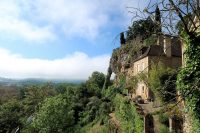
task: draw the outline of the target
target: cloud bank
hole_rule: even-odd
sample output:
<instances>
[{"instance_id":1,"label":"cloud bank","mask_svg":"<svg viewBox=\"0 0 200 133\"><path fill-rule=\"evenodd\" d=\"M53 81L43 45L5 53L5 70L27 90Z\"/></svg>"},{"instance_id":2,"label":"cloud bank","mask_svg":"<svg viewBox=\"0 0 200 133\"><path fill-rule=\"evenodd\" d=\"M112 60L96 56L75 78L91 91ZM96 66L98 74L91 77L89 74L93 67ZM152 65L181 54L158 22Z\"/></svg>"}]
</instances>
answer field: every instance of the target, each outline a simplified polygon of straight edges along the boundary
<instances>
[{"instance_id":1,"label":"cloud bank","mask_svg":"<svg viewBox=\"0 0 200 133\"><path fill-rule=\"evenodd\" d=\"M66 37L81 37L85 39L94 39L101 34L101 29L111 27L116 25L119 26L127 26L127 22L130 22L131 15L128 13L128 9L125 7L136 5L138 0L134 0L134 2L129 0L74 0L57 0L53 1L45 0L0 0L0 32L2 35L6 33L10 36L18 37L27 41L48 41L57 38L58 33L65 34Z\"/></svg>"},{"instance_id":2,"label":"cloud bank","mask_svg":"<svg viewBox=\"0 0 200 133\"><path fill-rule=\"evenodd\" d=\"M55 79L76 79L78 80L83 79L87 79L89 75L90 76L93 71L99 71L105 73L107 69L109 62L110 57L109 55L105 55L93 57L92 58L87 55L87 54L80 52L75 52L74 54L66 56L65 58L52 60L38 59L31 59L25 58L22 56L18 54L14 54L7 50L2 48L0 48L0 75L3 77L12 78L16 78L20 79L25 78L34 78Z\"/></svg>"},{"instance_id":3,"label":"cloud bank","mask_svg":"<svg viewBox=\"0 0 200 133\"><path fill-rule=\"evenodd\" d=\"M49 2L49 0L36 0L29 5L32 5L36 9L34 13L39 15L38 18L43 21L45 21L44 20L57 25L61 25L61 29L65 32L66 35L78 35L86 38L90 38L94 39L100 34L101 28L107 28L116 25L124 25L127 21L128 19L130 22L130 17L128 17L128 10L125 8L130 5L131 5L135 4L129 0L83 0L57 0L53 2Z\"/></svg>"}]
</instances>

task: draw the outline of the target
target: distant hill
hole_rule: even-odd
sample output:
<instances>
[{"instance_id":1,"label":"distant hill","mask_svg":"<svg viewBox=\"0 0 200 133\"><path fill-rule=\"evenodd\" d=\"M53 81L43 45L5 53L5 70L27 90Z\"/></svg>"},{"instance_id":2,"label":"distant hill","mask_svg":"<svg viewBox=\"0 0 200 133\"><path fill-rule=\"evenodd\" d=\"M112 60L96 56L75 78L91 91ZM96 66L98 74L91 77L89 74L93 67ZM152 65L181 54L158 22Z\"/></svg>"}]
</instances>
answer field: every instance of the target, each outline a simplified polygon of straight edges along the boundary
<instances>
[{"instance_id":1,"label":"distant hill","mask_svg":"<svg viewBox=\"0 0 200 133\"><path fill-rule=\"evenodd\" d=\"M5 78L0 77L0 84L2 85L6 85L13 84L17 83L17 80L16 80Z\"/></svg>"},{"instance_id":2,"label":"distant hill","mask_svg":"<svg viewBox=\"0 0 200 133\"><path fill-rule=\"evenodd\" d=\"M23 79L14 79L4 78L0 77L0 85L8 86L17 85L15 86L26 85L41 84L49 82L57 84L58 83L70 83L79 84L85 82L84 80L67 80L51 79L52 80L42 79L33 78Z\"/></svg>"}]
</instances>

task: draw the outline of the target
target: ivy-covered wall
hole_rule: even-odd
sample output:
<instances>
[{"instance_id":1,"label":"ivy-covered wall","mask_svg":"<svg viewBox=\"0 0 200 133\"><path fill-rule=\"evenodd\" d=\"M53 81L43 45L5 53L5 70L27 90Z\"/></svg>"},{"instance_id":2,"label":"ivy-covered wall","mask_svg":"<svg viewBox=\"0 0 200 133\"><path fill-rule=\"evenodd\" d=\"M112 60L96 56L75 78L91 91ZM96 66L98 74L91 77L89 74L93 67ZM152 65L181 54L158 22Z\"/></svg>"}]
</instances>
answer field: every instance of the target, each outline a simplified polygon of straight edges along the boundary
<instances>
[{"instance_id":1,"label":"ivy-covered wall","mask_svg":"<svg viewBox=\"0 0 200 133\"><path fill-rule=\"evenodd\" d=\"M185 33L182 33L185 45L185 53L184 51L185 57L185 66L180 72L178 75L177 85L182 95L182 97L185 102L185 113L187 113L186 122L188 118L192 120L192 123L187 123L190 124L191 124L192 127L190 132L192 133L196 133L200 132L200 86L200 55L199 57L200 51L200 34L198 33L193 33L193 35L189 36Z\"/></svg>"}]
</instances>

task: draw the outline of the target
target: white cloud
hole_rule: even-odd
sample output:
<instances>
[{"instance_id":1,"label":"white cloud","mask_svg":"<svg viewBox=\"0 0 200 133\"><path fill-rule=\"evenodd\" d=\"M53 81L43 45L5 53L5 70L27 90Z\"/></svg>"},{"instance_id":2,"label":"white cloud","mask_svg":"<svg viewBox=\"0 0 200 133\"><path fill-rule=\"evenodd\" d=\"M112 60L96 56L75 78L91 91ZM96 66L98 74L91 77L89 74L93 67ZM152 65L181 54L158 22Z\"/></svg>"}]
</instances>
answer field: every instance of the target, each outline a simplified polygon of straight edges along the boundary
<instances>
[{"instance_id":1,"label":"white cloud","mask_svg":"<svg viewBox=\"0 0 200 133\"><path fill-rule=\"evenodd\" d=\"M35 40L46 40L51 39L59 32L63 32L68 37L72 37L76 36L94 40L98 36L101 34L101 30L109 27L116 26L120 26L127 27L131 20L131 15L126 7L137 7L140 0L77 0L57 0L53 1L47 0L0 0L0 31L8 33L13 33L14 35L22 37L24 39L32 41ZM139 5L144 5L140 3Z\"/></svg>"},{"instance_id":2,"label":"white cloud","mask_svg":"<svg viewBox=\"0 0 200 133\"><path fill-rule=\"evenodd\" d=\"M0 36L7 35L15 38L18 37L27 41L36 41L43 42L43 41L55 39L55 36L51 30L52 30L52 27L49 25L43 26L39 26L35 24L34 24L30 21L29 21L24 18L23 19L23 14L25 13L23 9L25 8L20 5L20 3L15 0L1 0L0 3ZM24 16L27 17L29 16Z\"/></svg>"},{"instance_id":3,"label":"white cloud","mask_svg":"<svg viewBox=\"0 0 200 133\"><path fill-rule=\"evenodd\" d=\"M108 55L104 55L90 58L87 54L80 52L75 52L74 54L64 57L66 58L52 60L36 59L31 59L25 58L18 54L14 54L7 50L2 48L0 48L0 74L2 77L15 78L36 78L57 79L87 79L90 74L94 71L106 72L108 65L110 56Z\"/></svg>"},{"instance_id":4,"label":"white cloud","mask_svg":"<svg viewBox=\"0 0 200 133\"><path fill-rule=\"evenodd\" d=\"M127 6L131 6L137 4L136 0L133 2L129 0L67 0L57 0L53 1L45 0L0 0L0 31L14 34L24 38L24 39L32 41L35 40L47 40L53 37L55 32L64 32L67 37L71 37L77 36L82 37L88 39L94 39L100 35L102 28L106 28L111 27L115 25L121 26L123 25L127 26L127 22L130 22L130 15L128 12Z\"/></svg>"},{"instance_id":5,"label":"white cloud","mask_svg":"<svg viewBox=\"0 0 200 133\"><path fill-rule=\"evenodd\" d=\"M21 37L27 41L37 41L42 42L42 41L54 39L56 37L50 31L51 27L44 27L40 28L36 26L32 25L29 23L28 22L16 19L14 20L9 20L4 18L0 18L0 32L3 34L8 34L12 36L17 36Z\"/></svg>"},{"instance_id":6,"label":"white cloud","mask_svg":"<svg viewBox=\"0 0 200 133\"><path fill-rule=\"evenodd\" d=\"M106 28L111 27L115 25L119 26L126 25L129 20L130 22L130 17L126 8L126 7L131 5L131 4L130 0L83 0L58 0L51 2L48 1L50 0L35 0L35 1L31 3L34 5L35 9L35 13L39 15L38 17L42 20L46 20L52 23L59 25L61 25L62 30L64 31L67 36L76 35L84 37L90 39L95 39L100 33L102 28ZM134 1L132 4L134 5Z\"/></svg>"}]
</instances>

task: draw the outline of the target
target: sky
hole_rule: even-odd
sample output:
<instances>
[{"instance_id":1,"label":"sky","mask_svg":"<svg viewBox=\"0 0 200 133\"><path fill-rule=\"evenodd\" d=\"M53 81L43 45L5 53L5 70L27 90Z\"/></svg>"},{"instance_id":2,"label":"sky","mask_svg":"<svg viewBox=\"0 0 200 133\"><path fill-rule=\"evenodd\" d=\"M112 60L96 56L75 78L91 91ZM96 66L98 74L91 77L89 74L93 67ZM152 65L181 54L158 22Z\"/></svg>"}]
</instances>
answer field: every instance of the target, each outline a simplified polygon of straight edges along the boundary
<instances>
[{"instance_id":1,"label":"sky","mask_svg":"<svg viewBox=\"0 0 200 133\"><path fill-rule=\"evenodd\" d=\"M47 0L0 0L0 77L23 79L24 78L64 79L74 79L78 80L83 79L87 79L93 71L99 71L106 74L110 57L114 48L119 47L119 33L126 30L131 23L131 19L134 14L129 13L130 9L129 7L138 7L142 8L145 0L66 0L57 0L53 1Z\"/></svg>"}]
</instances>

